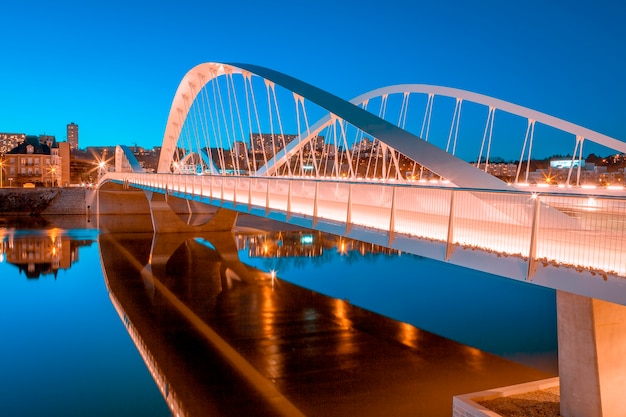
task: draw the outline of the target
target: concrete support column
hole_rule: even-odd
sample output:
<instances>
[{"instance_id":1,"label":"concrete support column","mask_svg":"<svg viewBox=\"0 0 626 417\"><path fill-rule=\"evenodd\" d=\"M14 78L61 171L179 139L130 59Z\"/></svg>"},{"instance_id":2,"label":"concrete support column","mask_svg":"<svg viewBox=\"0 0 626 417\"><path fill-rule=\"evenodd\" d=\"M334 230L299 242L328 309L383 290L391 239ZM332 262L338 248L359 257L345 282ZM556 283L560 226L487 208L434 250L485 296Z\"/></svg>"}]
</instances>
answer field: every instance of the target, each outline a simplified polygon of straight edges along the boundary
<instances>
[{"instance_id":1,"label":"concrete support column","mask_svg":"<svg viewBox=\"0 0 626 417\"><path fill-rule=\"evenodd\" d=\"M148 197L154 233L172 233L210 231L232 231L234 227L237 217L237 212L224 209L219 209L206 224L198 225L190 225L183 222L171 208L163 194L146 192L147 197Z\"/></svg>"},{"instance_id":2,"label":"concrete support column","mask_svg":"<svg viewBox=\"0 0 626 417\"><path fill-rule=\"evenodd\" d=\"M561 291L557 291L558 336L559 356L560 398L561 415L565 417L626 417L626 306Z\"/></svg>"}]
</instances>

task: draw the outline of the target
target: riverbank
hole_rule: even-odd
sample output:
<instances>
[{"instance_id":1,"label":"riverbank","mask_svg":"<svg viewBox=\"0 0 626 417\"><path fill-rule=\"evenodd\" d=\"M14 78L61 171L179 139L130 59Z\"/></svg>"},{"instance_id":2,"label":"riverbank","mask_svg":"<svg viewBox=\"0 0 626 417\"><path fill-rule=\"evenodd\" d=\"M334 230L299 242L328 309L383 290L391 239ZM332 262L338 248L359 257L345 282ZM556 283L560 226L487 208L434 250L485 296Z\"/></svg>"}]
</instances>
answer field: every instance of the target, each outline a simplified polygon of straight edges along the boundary
<instances>
[{"instance_id":1,"label":"riverbank","mask_svg":"<svg viewBox=\"0 0 626 417\"><path fill-rule=\"evenodd\" d=\"M84 215L88 214L90 202L93 198L94 190L87 190L81 187L48 187L44 188L0 188L0 215L17 216L60 215Z\"/></svg>"}]
</instances>

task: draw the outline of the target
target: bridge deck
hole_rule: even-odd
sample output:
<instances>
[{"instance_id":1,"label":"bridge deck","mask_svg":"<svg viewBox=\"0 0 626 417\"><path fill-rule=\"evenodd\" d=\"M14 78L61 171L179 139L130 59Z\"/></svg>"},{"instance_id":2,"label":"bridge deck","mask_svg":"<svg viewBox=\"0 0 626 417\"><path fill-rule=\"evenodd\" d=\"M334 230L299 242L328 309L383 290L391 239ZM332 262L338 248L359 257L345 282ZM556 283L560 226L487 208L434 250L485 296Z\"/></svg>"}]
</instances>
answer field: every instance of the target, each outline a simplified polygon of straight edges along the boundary
<instances>
[{"instance_id":1,"label":"bridge deck","mask_svg":"<svg viewBox=\"0 0 626 417\"><path fill-rule=\"evenodd\" d=\"M443 187L428 187L405 184L354 182L335 180L320 181L304 178L209 176L156 174L109 173L108 179L159 193L257 215L356 239L506 277L626 305L625 279L626 271L626 206L623 195L605 196L573 195L546 192L540 195L511 189L507 192Z\"/></svg>"}]
</instances>

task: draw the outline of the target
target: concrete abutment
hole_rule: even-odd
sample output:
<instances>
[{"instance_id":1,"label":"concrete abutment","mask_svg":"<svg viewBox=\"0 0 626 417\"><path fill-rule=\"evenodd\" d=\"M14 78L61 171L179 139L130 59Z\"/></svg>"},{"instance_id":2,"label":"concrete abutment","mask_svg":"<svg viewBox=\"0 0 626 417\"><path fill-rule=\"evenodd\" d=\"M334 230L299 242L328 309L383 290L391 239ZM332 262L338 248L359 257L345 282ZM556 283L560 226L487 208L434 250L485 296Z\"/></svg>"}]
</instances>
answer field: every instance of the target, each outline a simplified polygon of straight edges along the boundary
<instances>
[{"instance_id":1,"label":"concrete abutment","mask_svg":"<svg viewBox=\"0 0 626 417\"><path fill-rule=\"evenodd\" d=\"M557 291L558 338L561 415L565 417L626 417L626 306L620 305L563 291Z\"/></svg>"}]
</instances>

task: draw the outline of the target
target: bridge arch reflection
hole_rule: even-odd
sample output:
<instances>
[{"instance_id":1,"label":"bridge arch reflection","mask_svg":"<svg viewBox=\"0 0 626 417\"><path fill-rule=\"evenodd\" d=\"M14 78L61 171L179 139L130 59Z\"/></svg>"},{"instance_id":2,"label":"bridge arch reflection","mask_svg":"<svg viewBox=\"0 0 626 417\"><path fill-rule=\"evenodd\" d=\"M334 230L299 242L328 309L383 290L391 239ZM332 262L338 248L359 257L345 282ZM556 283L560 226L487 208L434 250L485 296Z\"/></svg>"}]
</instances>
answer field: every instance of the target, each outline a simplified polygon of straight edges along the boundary
<instances>
[{"instance_id":1,"label":"bridge arch reflection","mask_svg":"<svg viewBox=\"0 0 626 417\"><path fill-rule=\"evenodd\" d=\"M340 238L328 241L316 238L311 246L306 233L263 233L245 236L218 232L182 236L129 233L102 233L99 237L102 265L111 300L172 411L185 415L316 415L340 416L374 411L374 415L405 415L407 408L411 414L448 415L453 393L471 391L476 381L505 384L541 377L545 374L497 358L484 352L467 357L467 348L406 324L378 317L345 301L334 299L291 285L271 274L242 264L236 255L246 240L250 252L273 259L279 256L313 256L330 249L339 251L342 244L356 253L367 250L368 246ZM438 384L419 374L436 375L445 361L458 367L453 380ZM379 384L381 376L394 374L392 390ZM434 361L426 366L420 356L429 357L436 349L443 362ZM265 251L264 240L282 243L282 254L278 253L279 244ZM384 252L390 250L380 247L373 250Z\"/></svg>"}]
</instances>

